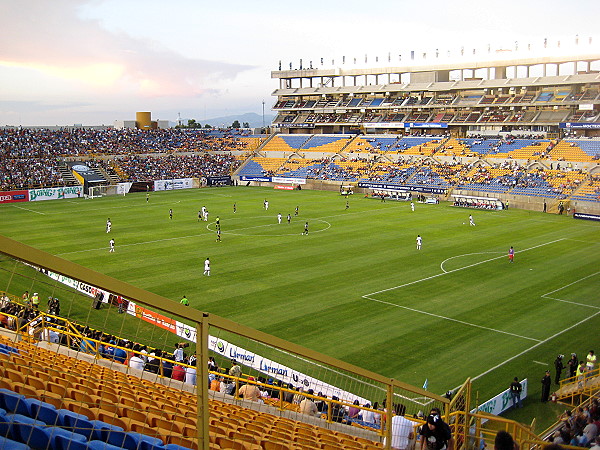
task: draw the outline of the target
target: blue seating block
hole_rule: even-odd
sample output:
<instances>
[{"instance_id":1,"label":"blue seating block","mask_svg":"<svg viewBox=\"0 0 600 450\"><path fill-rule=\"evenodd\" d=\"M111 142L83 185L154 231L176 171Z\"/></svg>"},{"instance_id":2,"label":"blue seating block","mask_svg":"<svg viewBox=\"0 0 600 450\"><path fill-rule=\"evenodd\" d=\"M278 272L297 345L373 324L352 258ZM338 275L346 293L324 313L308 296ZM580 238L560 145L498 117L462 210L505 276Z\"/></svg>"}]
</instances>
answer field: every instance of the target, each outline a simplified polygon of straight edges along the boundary
<instances>
[{"instance_id":1,"label":"blue seating block","mask_svg":"<svg viewBox=\"0 0 600 450\"><path fill-rule=\"evenodd\" d=\"M4 437L0 437L0 450L28 450L31 448L27 445Z\"/></svg>"},{"instance_id":2,"label":"blue seating block","mask_svg":"<svg viewBox=\"0 0 600 450\"><path fill-rule=\"evenodd\" d=\"M21 414L26 416L30 416L31 412L28 404L25 400L26 397L8 389L2 388L0 390L0 407L8 412L12 413Z\"/></svg>"}]
</instances>

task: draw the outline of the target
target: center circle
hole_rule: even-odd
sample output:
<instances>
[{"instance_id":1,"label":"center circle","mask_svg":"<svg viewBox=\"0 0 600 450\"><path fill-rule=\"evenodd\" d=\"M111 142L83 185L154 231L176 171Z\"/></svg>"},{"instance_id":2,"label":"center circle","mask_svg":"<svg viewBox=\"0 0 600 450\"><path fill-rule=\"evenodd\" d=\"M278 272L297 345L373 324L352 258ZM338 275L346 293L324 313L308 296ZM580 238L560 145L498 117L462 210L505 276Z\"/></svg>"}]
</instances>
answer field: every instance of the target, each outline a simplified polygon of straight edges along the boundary
<instances>
[{"instance_id":1,"label":"center circle","mask_svg":"<svg viewBox=\"0 0 600 450\"><path fill-rule=\"evenodd\" d=\"M309 222L309 234L322 232L327 230L331 227L330 223L322 219L313 218L299 219L295 215L289 225L286 216L282 216L281 223L278 223L277 217L256 216L247 218L220 219L221 231L223 235L253 236L262 237L273 237L299 235L303 234L305 223ZM212 232L216 232L215 223L214 221L206 225L206 229ZM232 222L241 223L239 227L235 228L229 228ZM256 223L260 219L261 224L252 225L252 222ZM259 230L266 230L263 232L256 232Z\"/></svg>"}]
</instances>

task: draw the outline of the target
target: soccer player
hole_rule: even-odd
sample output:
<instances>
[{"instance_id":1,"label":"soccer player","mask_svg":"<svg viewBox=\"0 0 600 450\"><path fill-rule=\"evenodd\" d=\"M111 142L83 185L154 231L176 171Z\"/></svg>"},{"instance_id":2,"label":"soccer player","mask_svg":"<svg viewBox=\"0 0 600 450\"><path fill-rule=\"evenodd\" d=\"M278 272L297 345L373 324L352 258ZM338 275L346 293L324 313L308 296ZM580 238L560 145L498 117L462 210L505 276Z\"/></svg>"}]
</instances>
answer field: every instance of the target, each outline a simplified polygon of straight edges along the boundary
<instances>
[{"instance_id":1,"label":"soccer player","mask_svg":"<svg viewBox=\"0 0 600 450\"><path fill-rule=\"evenodd\" d=\"M509 262L512 263L514 262L514 251L513 246L511 246L508 252L508 254Z\"/></svg>"},{"instance_id":2,"label":"soccer player","mask_svg":"<svg viewBox=\"0 0 600 450\"><path fill-rule=\"evenodd\" d=\"M109 241L109 252L114 252L115 250L115 240L111 238Z\"/></svg>"},{"instance_id":3,"label":"soccer player","mask_svg":"<svg viewBox=\"0 0 600 450\"><path fill-rule=\"evenodd\" d=\"M210 262L208 257L207 257L204 263L204 270L203 275L210 276Z\"/></svg>"},{"instance_id":4,"label":"soccer player","mask_svg":"<svg viewBox=\"0 0 600 450\"><path fill-rule=\"evenodd\" d=\"M220 219L218 215L216 218L215 225L217 230L220 230Z\"/></svg>"},{"instance_id":5,"label":"soccer player","mask_svg":"<svg viewBox=\"0 0 600 450\"><path fill-rule=\"evenodd\" d=\"M277 217L278 221L278 224L281 224L282 217L281 213L278 213Z\"/></svg>"},{"instance_id":6,"label":"soccer player","mask_svg":"<svg viewBox=\"0 0 600 450\"><path fill-rule=\"evenodd\" d=\"M204 221L207 221L208 223L208 218L209 214L208 210L205 210L204 213Z\"/></svg>"},{"instance_id":7,"label":"soccer player","mask_svg":"<svg viewBox=\"0 0 600 450\"><path fill-rule=\"evenodd\" d=\"M216 234L216 242L221 242L221 231L220 226L218 229L217 227Z\"/></svg>"},{"instance_id":8,"label":"soccer player","mask_svg":"<svg viewBox=\"0 0 600 450\"><path fill-rule=\"evenodd\" d=\"M421 250L422 243L422 239L420 235L418 235L416 239L416 246L417 250Z\"/></svg>"},{"instance_id":9,"label":"soccer player","mask_svg":"<svg viewBox=\"0 0 600 450\"><path fill-rule=\"evenodd\" d=\"M169 216L172 221L173 213L172 209L169 209Z\"/></svg>"},{"instance_id":10,"label":"soccer player","mask_svg":"<svg viewBox=\"0 0 600 450\"><path fill-rule=\"evenodd\" d=\"M237 209L236 208L236 204L234 201L233 207L233 211L235 214Z\"/></svg>"},{"instance_id":11,"label":"soccer player","mask_svg":"<svg viewBox=\"0 0 600 450\"><path fill-rule=\"evenodd\" d=\"M309 227L308 220L305 224L303 233L301 234L304 235L308 235L309 233Z\"/></svg>"},{"instance_id":12,"label":"soccer player","mask_svg":"<svg viewBox=\"0 0 600 450\"><path fill-rule=\"evenodd\" d=\"M475 226L476 224L474 222L472 215L469 215L469 225L471 226Z\"/></svg>"},{"instance_id":13,"label":"soccer player","mask_svg":"<svg viewBox=\"0 0 600 450\"><path fill-rule=\"evenodd\" d=\"M108 218L106 224L106 233L109 233L111 231L112 223L111 224L110 218Z\"/></svg>"},{"instance_id":14,"label":"soccer player","mask_svg":"<svg viewBox=\"0 0 600 450\"><path fill-rule=\"evenodd\" d=\"M346 201L345 210L348 210L349 208L349 203L350 202Z\"/></svg>"},{"instance_id":15,"label":"soccer player","mask_svg":"<svg viewBox=\"0 0 600 450\"><path fill-rule=\"evenodd\" d=\"M414 212L415 208L414 209L414 204L411 200L410 206L411 204L411 211Z\"/></svg>"},{"instance_id":16,"label":"soccer player","mask_svg":"<svg viewBox=\"0 0 600 450\"><path fill-rule=\"evenodd\" d=\"M202 218L204 218L206 210L206 207L204 206L202 206L201 210Z\"/></svg>"},{"instance_id":17,"label":"soccer player","mask_svg":"<svg viewBox=\"0 0 600 450\"><path fill-rule=\"evenodd\" d=\"M291 216L288 212L287 217L287 223L290 224L291 222Z\"/></svg>"},{"instance_id":18,"label":"soccer player","mask_svg":"<svg viewBox=\"0 0 600 450\"><path fill-rule=\"evenodd\" d=\"M146 196L146 201L148 204L149 200L149 193L147 193Z\"/></svg>"},{"instance_id":19,"label":"soccer player","mask_svg":"<svg viewBox=\"0 0 600 450\"><path fill-rule=\"evenodd\" d=\"M198 222L200 221L203 215L201 211L199 209L198 214Z\"/></svg>"},{"instance_id":20,"label":"soccer player","mask_svg":"<svg viewBox=\"0 0 600 450\"><path fill-rule=\"evenodd\" d=\"M265 210L268 210L269 206L269 203L265 198L264 205Z\"/></svg>"},{"instance_id":21,"label":"soccer player","mask_svg":"<svg viewBox=\"0 0 600 450\"><path fill-rule=\"evenodd\" d=\"M295 209L295 214L293 215L298 216L299 212L299 206L296 206Z\"/></svg>"}]
</instances>

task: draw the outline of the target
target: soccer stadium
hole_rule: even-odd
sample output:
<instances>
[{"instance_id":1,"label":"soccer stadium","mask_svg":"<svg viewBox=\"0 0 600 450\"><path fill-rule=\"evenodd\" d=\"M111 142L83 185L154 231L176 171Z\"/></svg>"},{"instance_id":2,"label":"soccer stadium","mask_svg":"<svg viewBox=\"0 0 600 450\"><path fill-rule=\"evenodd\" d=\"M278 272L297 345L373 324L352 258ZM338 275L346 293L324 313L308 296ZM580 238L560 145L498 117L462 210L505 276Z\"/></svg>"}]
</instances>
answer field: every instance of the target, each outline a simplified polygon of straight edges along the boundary
<instances>
[{"instance_id":1,"label":"soccer stadium","mask_svg":"<svg viewBox=\"0 0 600 450\"><path fill-rule=\"evenodd\" d=\"M520 449L592 447L598 433L600 377L596 356L600 323L600 54L465 63L359 69L310 68L272 71L279 85L273 93L274 122L264 130L162 128L141 113L144 123L129 127L0 127L0 324L0 449L228 449L251 450L420 449L477 450L494 446L498 431L508 431Z\"/></svg>"}]
</instances>

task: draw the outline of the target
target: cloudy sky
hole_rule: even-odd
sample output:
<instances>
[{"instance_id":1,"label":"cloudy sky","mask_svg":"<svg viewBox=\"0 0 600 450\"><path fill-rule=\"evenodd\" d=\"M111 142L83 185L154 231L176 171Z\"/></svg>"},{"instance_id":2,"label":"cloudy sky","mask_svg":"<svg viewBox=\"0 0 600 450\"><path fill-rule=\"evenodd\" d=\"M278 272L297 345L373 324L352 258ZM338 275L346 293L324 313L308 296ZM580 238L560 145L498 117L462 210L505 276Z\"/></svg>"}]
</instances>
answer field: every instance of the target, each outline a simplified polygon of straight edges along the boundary
<instances>
[{"instance_id":1,"label":"cloudy sky","mask_svg":"<svg viewBox=\"0 0 600 450\"><path fill-rule=\"evenodd\" d=\"M305 66L319 66L322 57L325 65L352 67L355 57L358 65L405 61L413 49L420 58L426 52L430 62L437 48L440 57L459 57L461 46L470 57L476 47L476 58L484 58L487 48L525 51L530 44L532 51L551 52L560 40L562 52L574 43L577 34L581 46L600 54L597 22L600 17L600 1L594 0L519 0L490 1L474 0L430 0L425 3L401 0L357 1L250 1L162 0L5 0L0 15L2 43L0 47L0 125L34 125L111 124L118 119L134 119L136 111L152 111L153 119L176 120L179 112L183 118L203 119L247 112L261 113L264 100L267 114L274 102L271 94L278 84L269 76L282 60L283 68L298 68L300 58ZM543 39L548 38L548 48L543 50Z\"/></svg>"}]
</instances>

